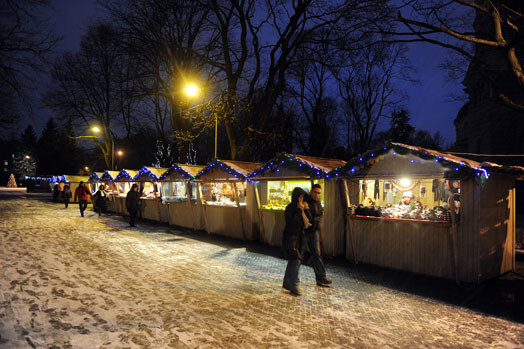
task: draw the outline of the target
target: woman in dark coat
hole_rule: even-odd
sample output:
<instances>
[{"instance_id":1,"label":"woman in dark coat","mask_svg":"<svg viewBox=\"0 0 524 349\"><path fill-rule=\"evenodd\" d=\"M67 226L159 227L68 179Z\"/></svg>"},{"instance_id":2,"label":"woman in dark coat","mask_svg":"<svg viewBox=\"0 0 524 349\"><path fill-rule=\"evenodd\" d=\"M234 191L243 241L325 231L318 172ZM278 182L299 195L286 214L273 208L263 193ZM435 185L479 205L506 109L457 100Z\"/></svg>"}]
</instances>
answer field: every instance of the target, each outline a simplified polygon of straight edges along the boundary
<instances>
[{"instance_id":1,"label":"woman in dark coat","mask_svg":"<svg viewBox=\"0 0 524 349\"><path fill-rule=\"evenodd\" d=\"M311 225L311 217L308 206L305 200L306 192L300 188L295 188L292 193L292 200L285 210L285 220L286 224L283 234L283 240L282 245L285 256L288 260L288 262L283 282L283 288L289 291L293 295L300 295L300 291L297 286L298 280L298 275L302 257L300 251L305 230Z\"/></svg>"},{"instance_id":2,"label":"woman in dark coat","mask_svg":"<svg viewBox=\"0 0 524 349\"><path fill-rule=\"evenodd\" d=\"M99 187L98 191L94 194L96 213L97 211L100 217L102 212L106 213L107 205L108 193L105 189L105 187L102 183Z\"/></svg>"},{"instance_id":3,"label":"woman in dark coat","mask_svg":"<svg viewBox=\"0 0 524 349\"><path fill-rule=\"evenodd\" d=\"M138 214L140 206L140 194L138 190L138 186L137 184L133 184L131 190L127 193L126 200L126 204L127 212L128 210L130 216L130 220L129 222L131 227L134 227L137 214Z\"/></svg>"}]
</instances>

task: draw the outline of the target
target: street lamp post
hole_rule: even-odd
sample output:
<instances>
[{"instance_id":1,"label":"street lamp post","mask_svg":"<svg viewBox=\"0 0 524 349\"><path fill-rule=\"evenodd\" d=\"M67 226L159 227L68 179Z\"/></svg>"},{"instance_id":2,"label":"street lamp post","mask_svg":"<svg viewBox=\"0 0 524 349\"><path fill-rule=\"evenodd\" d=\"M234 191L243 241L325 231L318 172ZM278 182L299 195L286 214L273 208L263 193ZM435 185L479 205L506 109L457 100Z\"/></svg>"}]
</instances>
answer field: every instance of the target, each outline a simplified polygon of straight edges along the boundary
<instances>
[{"instance_id":1,"label":"street lamp post","mask_svg":"<svg viewBox=\"0 0 524 349\"><path fill-rule=\"evenodd\" d=\"M113 136L110 131L109 133L109 137L111 141L111 170L114 170L114 159L115 155L114 146L114 140ZM100 133L101 131L97 126L91 128L91 130L95 133Z\"/></svg>"},{"instance_id":2,"label":"street lamp post","mask_svg":"<svg viewBox=\"0 0 524 349\"><path fill-rule=\"evenodd\" d=\"M200 93L200 89L196 84L192 83L187 83L184 89L184 94L185 92L186 96L192 99L196 97ZM215 122L214 143L214 159L217 159L217 150L218 124L217 116L215 113Z\"/></svg>"}]
</instances>

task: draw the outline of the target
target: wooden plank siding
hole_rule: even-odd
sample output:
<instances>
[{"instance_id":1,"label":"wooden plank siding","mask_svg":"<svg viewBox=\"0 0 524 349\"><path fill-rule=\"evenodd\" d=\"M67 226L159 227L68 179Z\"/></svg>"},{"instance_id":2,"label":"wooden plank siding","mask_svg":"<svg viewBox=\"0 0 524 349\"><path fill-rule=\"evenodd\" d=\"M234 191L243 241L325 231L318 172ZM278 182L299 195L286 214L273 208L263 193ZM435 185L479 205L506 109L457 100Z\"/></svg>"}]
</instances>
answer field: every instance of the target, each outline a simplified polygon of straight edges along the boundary
<instances>
[{"instance_id":1,"label":"wooden plank siding","mask_svg":"<svg viewBox=\"0 0 524 349\"><path fill-rule=\"evenodd\" d=\"M513 269L514 249L514 216L511 212L516 208L512 199L515 186L514 178L507 176L494 174L481 186L480 201L480 281L486 280L500 275Z\"/></svg>"},{"instance_id":2,"label":"wooden plank siding","mask_svg":"<svg viewBox=\"0 0 524 349\"><path fill-rule=\"evenodd\" d=\"M356 218L350 218L352 222L355 247L357 254L358 261L385 267L444 278L454 278L453 259L451 244L452 244L449 225L420 223L414 222L396 221L384 219L371 220ZM346 257L352 258L349 236L346 240Z\"/></svg>"},{"instance_id":3,"label":"wooden plank siding","mask_svg":"<svg viewBox=\"0 0 524 349\"><path fill-rule=\"evenodd\" d=\"M458 258L459 264L458 266L459 280L468 282L479 283L479 250L480 246L479 233L480 197L480 185L476 179L461 181L461 204L457 235Z\"/></svg>"}]
</instances>

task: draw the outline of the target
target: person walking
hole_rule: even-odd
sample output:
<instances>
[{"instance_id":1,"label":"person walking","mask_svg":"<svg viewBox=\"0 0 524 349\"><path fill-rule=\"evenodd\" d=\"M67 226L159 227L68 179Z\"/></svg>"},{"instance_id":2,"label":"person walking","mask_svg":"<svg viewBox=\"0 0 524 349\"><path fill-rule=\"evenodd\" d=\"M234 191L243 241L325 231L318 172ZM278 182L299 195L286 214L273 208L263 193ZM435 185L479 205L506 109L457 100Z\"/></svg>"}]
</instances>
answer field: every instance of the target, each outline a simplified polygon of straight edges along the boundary
<instances>
[{"instance_id":1,"label":"person walking","mask_svg":"<svg viewBox=\"0 0 524 349\"><path fill-rule=\"evenodd\" d=\"M98 214L100 217L102 212L106 212L107 207L108 193L105 189L105 187L102 183L99 187L98 191L94 194L94 198L95 210Z\"/></svg>"},{"instance_id":2,"label":"person walking","mask_svg":"<svg viewBox=\"0 0 524 349\"><path fill-rule=\"evenodd\" d=\"M69 202L72 196L72 193L70 189L70 186L66 184L64 187L63 194L63 200L65 205L65 209L67 209L69 204Z\"/></svg>"},{"instance_id":3,"label":"person walking","mask_svg":"<svg viewBox=\"0 0 524 349\"><path fill-rule=\"evenodd\" d=\"M323 286L332 284L332 280L327 279L325 268L321 255L320 246L320 224L323 214L323 208L321 202L322 187L318 184L314 184L311 189L310 195L307 196L306 199L312 219L310 227L305 230L305 238L308 250L311 256L311 261L315 274L317 286Z\"/></svg>"},{"instance_id":4,"label":"person walking","mask_svg":"<svg viewBox=\"0 0 524 349\"><path fill-rule=\"evenodd\" d=\"M133 184L130 191L127 193L126 200L126 206L128 213L129 211L130 218L129 223L131 227L135 227L135 220L140 208L140 194L138 190L138 186L137 184Z\"/></svg>"},{"instance_id":5,"label":"person walking","mask_svg":"<svg viewBox=\"0 0 524 349\"><path fill-rule=\"evenodd\" d=\"M283 282L283 288L289 291L292 295L299 296L301 293L298 287L298 276L302 258L300 250L305 229L311 227L311 216L309 212L309 208L305 198L307 194L302 188L295 188L292 193L292 198L291 203L286 206L285 213L285 228L283 234L282 246L285 256L288 261Z\"/></svg>"},{"instance_id":6,"label":"person walking","mask_svg":"<svg viewBox=\"0 0 524 349\"><path fill-rule=\"evenodd\" d=\"M86 210L88 203L89 198L93 197L90 191L85 185L86 184L82 181L81 181L75 191L74 200L75 201L78 199L81 216L84 217L84 211Z\"/></svg>"}]
</instances>

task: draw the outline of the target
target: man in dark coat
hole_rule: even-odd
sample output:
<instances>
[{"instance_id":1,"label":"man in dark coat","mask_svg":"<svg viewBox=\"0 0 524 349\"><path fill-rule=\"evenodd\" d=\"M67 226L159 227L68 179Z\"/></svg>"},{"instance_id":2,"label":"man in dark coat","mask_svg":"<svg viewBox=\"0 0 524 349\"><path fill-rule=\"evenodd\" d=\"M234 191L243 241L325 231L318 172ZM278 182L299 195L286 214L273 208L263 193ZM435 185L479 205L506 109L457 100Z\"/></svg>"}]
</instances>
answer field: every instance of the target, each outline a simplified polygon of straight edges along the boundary
<instances>
[{"instance_id":1,"label":"man in dark coat","mask_svg":"<svg viewBox=\"0 0 524 349\"><path fill-rule=\"evenodd\" d=\"M140 206L140 194L138 190L138 186L137 184L133 184L131 190L127 193L126 200L126 204L127 212L128 210L130 216L130 220L129 222L131 227L135 227L135 222Z\"/></svg>"},{"instance_id":2,"label":"man in dark coat","mask_svg":"<svg viewBox=\"0 0 524 349\"><path fill-rule=\"evenodd\" d=\"M285 220L286 224L283 234L282 248L288 261L283 282L283 288L289 291L293 295L297 296L301 294L297 286L298 280L298 275L302 257L300 252L300 248L305 228L308 228L311 224L311 218L307 204L304 199L307 194L302 188L295 188L292 193L292 200L285 210Z\"/></svg>"},{"instance_id":3,"label":"man in dark coat","mask_svg":"<svg viewBox=\"0 0 524 349\"><path fill-rule=\"evenodd\" d=\"M320 237L320 224L323 213L323 208L321 202L321 193L322 189L319 184L314 184L311 189L310 195L306 197L312 219L311 226L305 230L305 238L311 257L312 265L315 273L317 285L321 286L331 284L332 280L327 279L324 264L321 257L320 244L319 235Z\"/></svg>"}]
</instances>

